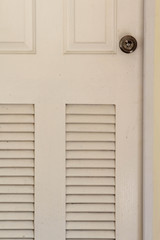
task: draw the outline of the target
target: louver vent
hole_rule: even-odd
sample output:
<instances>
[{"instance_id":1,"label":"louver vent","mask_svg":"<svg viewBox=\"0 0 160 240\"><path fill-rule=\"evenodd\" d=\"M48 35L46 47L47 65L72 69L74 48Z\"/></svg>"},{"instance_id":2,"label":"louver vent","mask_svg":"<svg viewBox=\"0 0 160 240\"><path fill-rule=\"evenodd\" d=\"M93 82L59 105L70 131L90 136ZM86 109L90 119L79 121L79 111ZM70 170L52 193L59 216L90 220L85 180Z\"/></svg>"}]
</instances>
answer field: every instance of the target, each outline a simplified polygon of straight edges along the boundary
<instances>
[{"instance_id":1,"label":"louver vent","mask_svg":"<svg viewBox=\"0 0 160 240\"><path fill-rule=\"evenodd\" d=\"M34 105L26 105L4 104L0 106L0 239L7 240L13 240L11 239L20 240L24 239L29 240L34 239Z\"/></svg>"},{"instance_id":2,"label":"louver vent","mask_svg":"<svg viewBox=\"0 0 160 240\"><path fill-rule=\"evenodd\" d=\"M66 108L66 239L69 240L73 239L78 240L82 239L85 240L111 240L115 239L115 105L67 105Z\"/></svg>"}]
</instances>

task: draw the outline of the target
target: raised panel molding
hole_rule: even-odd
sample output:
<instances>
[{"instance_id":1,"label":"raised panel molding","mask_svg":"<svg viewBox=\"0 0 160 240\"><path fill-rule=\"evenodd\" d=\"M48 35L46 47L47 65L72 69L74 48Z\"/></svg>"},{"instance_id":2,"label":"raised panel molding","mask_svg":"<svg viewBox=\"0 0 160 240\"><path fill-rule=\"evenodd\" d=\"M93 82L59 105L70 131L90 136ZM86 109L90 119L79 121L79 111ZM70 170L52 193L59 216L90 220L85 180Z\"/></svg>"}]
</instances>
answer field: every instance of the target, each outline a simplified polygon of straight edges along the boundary
<instances>
[{"instance_id":1,"label":"raised panel molding","mask_svg":"<svg viewBox=\"0 0 160 240\"><path fill-rule=\"evenodd\" d=\"M64 52L67 53L116 53L116 0L64 0Z\"/></svg>"},{"instance_id":2,"label":"raised panel molding","mask_svg":"<svg viewBox=\"0 0 160 240\"><path fill-rule=\"evenodd\" d=\"M35 0L0 0L0 53L35 53Z\"/></svg>"}]
</instances>

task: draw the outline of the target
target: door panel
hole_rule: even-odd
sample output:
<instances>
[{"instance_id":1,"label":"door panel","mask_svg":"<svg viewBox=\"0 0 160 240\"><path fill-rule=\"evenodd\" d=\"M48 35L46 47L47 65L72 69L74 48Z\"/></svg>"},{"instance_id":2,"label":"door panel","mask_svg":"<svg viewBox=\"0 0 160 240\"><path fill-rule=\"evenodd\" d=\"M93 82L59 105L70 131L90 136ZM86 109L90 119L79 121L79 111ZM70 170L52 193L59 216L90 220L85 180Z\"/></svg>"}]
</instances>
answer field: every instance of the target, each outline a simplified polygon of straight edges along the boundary
<instances>
[{"instance_id":1,"label":"door panel","mask_svg":"<svg viewBox=\"0 0 160 240\"><path fill-rule=\"evenodd\" d=\"M125 0L121 1L111 0L38 0L35 7L35 0L13 0L14 6L7 0L0 0L0 5L3 12L0 27L3 39L0 39L0 46L1 52L9 54L0 54L0 77L1 81L0 100L0 150L0 168L1 175L5 175L4 184L10 184L9 174L13 175L13 186L6 189L2 186L0 190L12 194L14 202L25 202L24 197L15 193L26 193L26 201L30 203L35 202L34 212L18 212L15 217L18 222L25 217L24 229L27 225L29 229L22 233L22 224L19 225L19 235L12 235L12 228L8 238L22 238L39 240L46 239L64 240L64 238L77 240L82 239L121 239L142 240L142 136L142 62L143 22L143 0ZM138 47L133 54L124 54L118 47L120 38L130 33L137 39ZM1 221L0 239L6 237L5 222ZM9 220L14 214L5 212L0 220ZM31 186L17 186L17 174L19 180ZM11 198L2 193L4 205ZM36 34L36 54L27 54L35 51L34 38ZM34 221L34 235L30 221ZM14 114L9 114L8 105ZM20 158L27 158L18 163ZM12 54L17 53L27 53L25 54Z\"/></svg>"},{"instance_id":2,"label":"door panel","mask_svg":"<svg viewBox=\"0 0 160 240\"><path fill-rule=\"evenodd\" d=\"M116 4L115 0L80 0L82 1L76 0L66 0L65 3L64 12L65 16L64 21L64 25L65 29L64 34L64 45L66 53L108 53L115 52L116 44Z\"/></svg>"}]
</instances>

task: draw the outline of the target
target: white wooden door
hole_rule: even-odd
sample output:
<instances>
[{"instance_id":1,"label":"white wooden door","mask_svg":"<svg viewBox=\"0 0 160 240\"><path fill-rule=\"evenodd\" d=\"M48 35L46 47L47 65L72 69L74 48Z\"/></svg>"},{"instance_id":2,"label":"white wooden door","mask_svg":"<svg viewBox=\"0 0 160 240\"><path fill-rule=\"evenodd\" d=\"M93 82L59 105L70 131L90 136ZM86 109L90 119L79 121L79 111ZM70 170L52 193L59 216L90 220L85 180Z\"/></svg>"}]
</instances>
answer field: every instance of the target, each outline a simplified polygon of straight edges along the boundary
<instances>
[{"instance_id":1,"label":"white wooden door","mask_svg":"<svg viewBox=\"0 0 160 240\"><path fill-rule=\"evenodd\" d=\"M143 36L143 0L36 0L0 0L0 156L0 239L53 240L128 240L142 240L142 64ZM138 47L134 53L126 54L119 49L119 40L126 35L132 35L137 39Z\"/></svg>"}]
</instances>

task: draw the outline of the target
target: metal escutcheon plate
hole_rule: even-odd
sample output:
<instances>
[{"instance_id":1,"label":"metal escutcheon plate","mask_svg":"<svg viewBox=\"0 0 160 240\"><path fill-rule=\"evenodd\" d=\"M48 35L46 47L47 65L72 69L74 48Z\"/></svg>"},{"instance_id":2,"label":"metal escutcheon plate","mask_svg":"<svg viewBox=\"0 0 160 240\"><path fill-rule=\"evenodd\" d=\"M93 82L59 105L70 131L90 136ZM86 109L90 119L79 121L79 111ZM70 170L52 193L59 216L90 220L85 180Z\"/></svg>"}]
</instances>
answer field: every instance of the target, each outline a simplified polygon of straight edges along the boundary
<instances>
[{"instance_id":1,"label":"metal escutcheon plate","mask_svg":"<svg viewBox=\"0 0 160 240\"><path fill-rule=\"evenodd\" d=\"M120 41L119 46L120 48L123 52L128 54L134 52L137 48L137 41L134 37L130 35L127 35L123 37Z\"/></svg>"}]
</instances>

